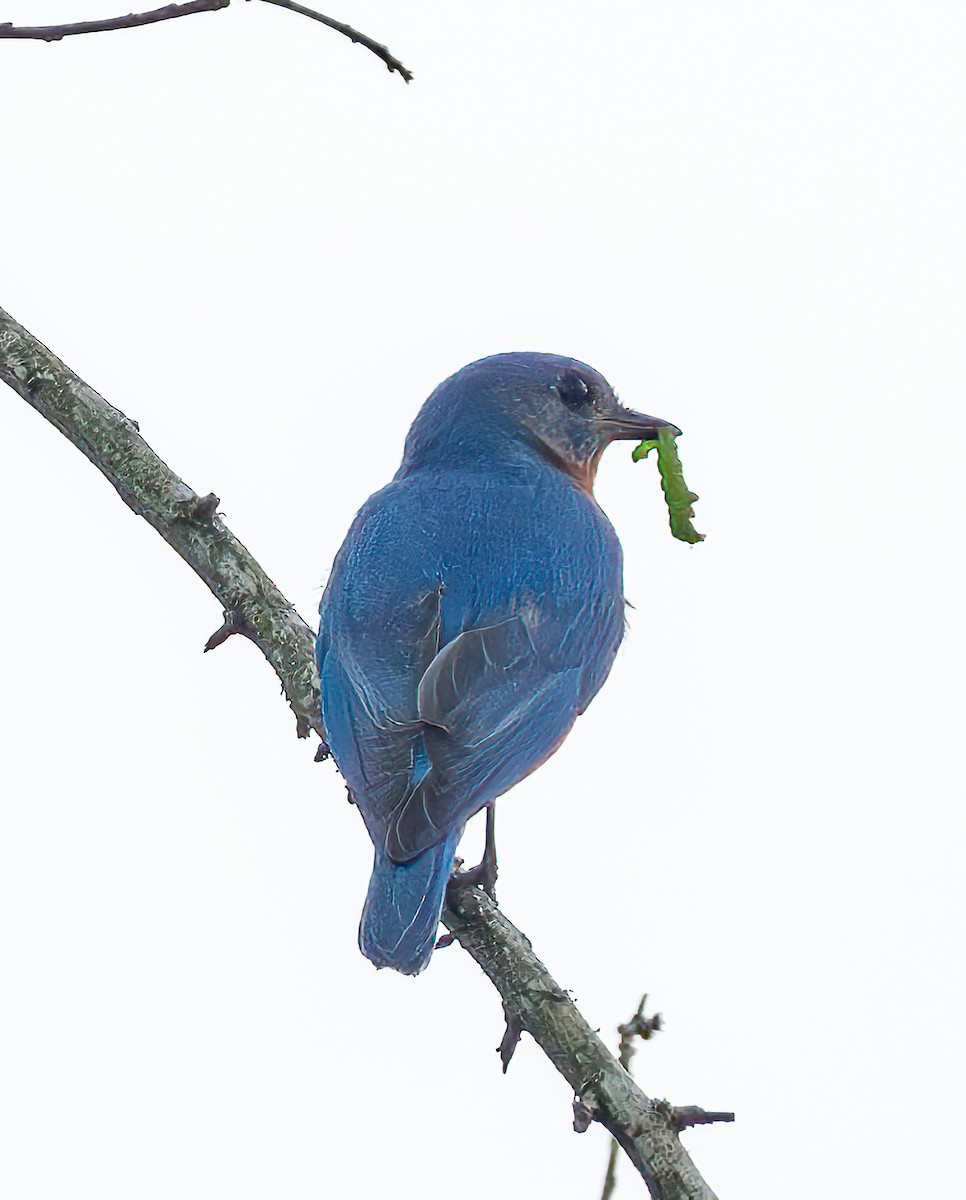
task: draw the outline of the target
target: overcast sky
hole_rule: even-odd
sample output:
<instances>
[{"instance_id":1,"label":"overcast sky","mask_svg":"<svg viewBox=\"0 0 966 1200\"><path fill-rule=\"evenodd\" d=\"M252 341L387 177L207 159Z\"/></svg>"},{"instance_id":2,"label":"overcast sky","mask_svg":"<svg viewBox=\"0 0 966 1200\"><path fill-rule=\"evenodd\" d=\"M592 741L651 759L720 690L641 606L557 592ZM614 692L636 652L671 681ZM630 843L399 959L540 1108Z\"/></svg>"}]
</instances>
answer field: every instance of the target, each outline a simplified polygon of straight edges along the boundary
<instances>
[{"instance_id":1,"label":"overcast sky","mask_svg":"<svg viewBox=\"0 0 966 1200\"><path fill-rule=\"evenodd\" d=\"M543 350L580 357L608 376L628 405L674 420L705 543L692 548L670 538L653 462L632 465L628 443L607 452L596 492L623 540L632 621L612 677L556 756L500 803L501 904L608 1039L646 989L667 1023L634 1064L648 1094L737 1112L738 1123L691 1131L685 1141L721 1200L955 1194L962 1070L963 387L966 382L966 9L958 2L397 3L344 0L334 14L386 42L416 75L408 87L362 49L294 14L256 2L143 29L49 44L0 41L0 303L122 411L193 488L220 495L225 519L312 624L330 564L356 508L396 470L406 429L429 390L466 362L502 350ZM527 1040L504 1079L494 1050L502 1031L499 997L460 948L440 952L417 980L373 970L354 945L372 848L331 764L315 765L261 656L240 638L202 657L221 612L205 588L60 435L9 391L0 396L4 797L0 803L0 1193L12 1200L297 1200L333 1196L596 1198L608 1150L603 1130L572 1133L569 1089ZM23 23L124 13L129 0L5 0L0 19ZM628 1168L619 1194L642 1193Z\"/></svg>"}]
</instances>

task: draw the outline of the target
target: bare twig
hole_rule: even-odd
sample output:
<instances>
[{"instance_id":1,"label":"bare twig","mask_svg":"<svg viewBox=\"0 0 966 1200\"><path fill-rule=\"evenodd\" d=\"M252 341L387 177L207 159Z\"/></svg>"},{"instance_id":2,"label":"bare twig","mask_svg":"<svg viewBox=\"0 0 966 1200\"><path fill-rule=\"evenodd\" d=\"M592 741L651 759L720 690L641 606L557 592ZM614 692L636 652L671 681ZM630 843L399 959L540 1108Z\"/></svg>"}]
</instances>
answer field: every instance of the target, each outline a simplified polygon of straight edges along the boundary
<instances>
[{"instance_id":1,"label":"bare twig","mask_svg":"<svg viewBox=\"0 0 966 1200\"><path fill-rule=\"evenodd\" d=\"M589 1104L580 1097L576 1095L572 1103L574 1133L580 1134L587 1131L599 1115L599 1108L594 1097L588 1097Z\"/></svg>"},{"instance_id":2,"label":"bare twig","mask_svg":"<svg viewBox=\"0 0 966 1200\"><path fill-rule=\"evenodd\" d=\"M222 645L232 636L238 634L250 637L251 632L243 617L226 609L222 625L208 638L203 649L205 653L213 650Z\"/></svg>"},{"instance_id":3,"label":"bare twig","mask_svg":"<svg viewBox=\"0 0 966 1200\"><path fill-rule=\"evenodd\" d=\"M629 1073L631 1060L636 1049L635 1039L648 1040L663 1028L663 1018L659 1012L652 1017L644 1016L648 995L644 993L637 1009L629 1021L618 1026L619 1040L619 1063ZM721 1122L734 1122L735 1113L708 1112L697 1106L677 1106L670 1109L669 1117L672 1127L679 1133L686 1128L702 1124ZM610 1200L616 1188L616 1176L619 1146L616 1139L612 1139L601 1200Z\"/></svg>"},{"instance_id":4,"label":"bare twig","mask_svg":"<svg viewBox=\"0 0 966 1200\"><path fill-rule=\"evenodd\" d=\"M0 377L68 438L105 475L131 509L151 524L214 593L231 619L258 646L278 676L296 719L298 736L306 737L312 729L322 735L318 698L318 680L314 660L314 634L241 542L230 532L216 512L217 496L199 496L154 453L131 422L76 375L0 308Z\"/></svg>"},{"instance_id":5,"label":"bare twig","mask_svg":"<svg viewBox=\"0 0 966 1200\"><path fill-rule=\"evenodd\" d=\"M504 1003L505 1031L497 1050L500 1055L503 1073L507 1072L509 1065L517 1046L520 1042L524 1027L518 1014Z\"/></svg>"},{"instance_id":6,"label":"bare twig","mask_svg":"<svg viewBox=\"0 0 966 1200\"><path fill-rule=\"evenodd\" d=\"M600 1200L611 1200L617 1185L617 1165L620 1146L613 1137L610 1142L607 1168Z\"/></svg>"},{"instance_id":7,"label":"bare twig","mask_svg":"<svg viewBox=\"0 0 966 1200\"><path fill-rule=\"evenodd\" d=\"M0 377L52 423L102 471L132 510L146 519L207 584L226 609L226 625L238 625L258 645L278 675L298 720L300 735L319 727L311 632L245 548L230 533L216 513L216 497L199 497L154 454L138 433L136 425L97 394L7 314L0 310ZM573 1089L575 1128L585 1128L597 1120L613 1134L644 1179L654 1200L716 1200L677 1136L681 1119L667 1102L648 1098L597 1036L533 951L528 939L508 921L489 896L476 886L450 887L442 921L490 978L502 997L508 1025L531 1034Z\"/></svg>"},{"instance_id":8,"label":"bare twig","mask_svg":"<svg viewBox=\"0 0 966 1200\"><path fill-rule=\"evenodd\" d=\"M716 1123L733 1123L736 1115L732 1112L708 1112L698 1106L684 1106L672 1108L672 1120L675 1126L679 1131L692 1126Z\"/></svg>"},{"instance_id":9,"label":"bare twig","mask_svg":"<svg viewBox=\"0 0 966 1200\"><path fill-rule=\"evenodd\" d=\"M0 38L27 39L52 42L61 40L65 37L83 34L133 28L206 11L214 11L225 8L230 4L230 0L188 0L184 3L170 4L152 11L106 19L38 27L16 27L9 23L0 24Z\"/></svg>"},{"instance_id":10,"label":"bare twig","mask_svg":"<svg viewBox=\"0 0 966 1200\"><path fill-rule=\"evenodd\" d=\"M647 999L647 992L642 997L637 1009L629 1021L617 1027L620 1038L618 1058L621 1066L630 1073L630 1064L635 1050L634 1039L648 1040L662 1028L662 1018L660 1012L651 1017L644 1016ZM610 1200L616 1188L619 1146L616 1139L611 1139L607 1168L601 1196L601 1200Z\"/></svg>"},{"instance_id":11,"label":"bare twig","mask_svg":"<svg viewBox=\"0 0 966 1200\"><path fill-rule=\"evenodd\" d=\"M36 27L16 26L9 22L0 24L0 38L38 40L54 42L69 36L134 28L201 12L216 11L227 7L232 0L188 0L183 3L170 4L157 10L105 19ZM290 0L262 0L318 21L346 37L355 44L360 44L384 62L390 73L397 72L408 84L414 75L383 45L349 25Z\"/></svg>"},{"instance_id":12,"label":"bare twig","mask_svg":"<svg viewBox=\"0 0 966 1200\"><path fill-rule=\"evenodd\" d=\"M384 46L350 26L290 0L262 0L265 2L279 6L313 19L342 34L353 42L364 46L383 61L389 72L398 72L407 83L413 79L413 74Z\"/></svg>"},{"instance_id":13,"label":"bare twig","mask_svg":"<svg viewBox=\"0 0 966 1200\"><path fill-rule=\"evenodd\" d=\"M616 1139L611 1138L609 1150L607 1168L600 1200L611 1200L617 1185L617 1166L620 1147Z\"/></svg>"},{"instance_id":14,"label":"bare twig","mask_svg":"<svg viewBox=\"0 0 966 1200\"><path fill-rule=\"evenodd\" d=\"M661 1014L657 1013L652 1017L645 1017L645 1010L648 997L646 992L642 997L637 1009L629 1022L617 1026L620 1037L619 1050L619 1062L629 1072L631 1060L636 1048L635 1039L648 1040L663 1028L663 1019Z\"/></svg>"}]
</instances>

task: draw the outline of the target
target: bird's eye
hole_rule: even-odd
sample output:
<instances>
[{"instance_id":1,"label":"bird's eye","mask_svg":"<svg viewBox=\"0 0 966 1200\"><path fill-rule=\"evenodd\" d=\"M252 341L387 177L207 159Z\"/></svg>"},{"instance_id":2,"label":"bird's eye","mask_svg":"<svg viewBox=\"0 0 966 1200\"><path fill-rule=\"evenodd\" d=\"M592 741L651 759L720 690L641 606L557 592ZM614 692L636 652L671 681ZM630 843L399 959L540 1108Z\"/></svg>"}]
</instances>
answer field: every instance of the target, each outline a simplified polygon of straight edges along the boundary
<instances>
[{"instance_id":1,"label":"bird's eye","mask_svg":"<svg viewBox=\"0 0 966 1200\"><path fill-rule=\"evenodd\" d=\"M590 389L584 379L575 372L569 371L562 374L557 381L556 389L562 403L572 410L578 410L587 406L591 401Z\"/></svg>"}]
</instances>

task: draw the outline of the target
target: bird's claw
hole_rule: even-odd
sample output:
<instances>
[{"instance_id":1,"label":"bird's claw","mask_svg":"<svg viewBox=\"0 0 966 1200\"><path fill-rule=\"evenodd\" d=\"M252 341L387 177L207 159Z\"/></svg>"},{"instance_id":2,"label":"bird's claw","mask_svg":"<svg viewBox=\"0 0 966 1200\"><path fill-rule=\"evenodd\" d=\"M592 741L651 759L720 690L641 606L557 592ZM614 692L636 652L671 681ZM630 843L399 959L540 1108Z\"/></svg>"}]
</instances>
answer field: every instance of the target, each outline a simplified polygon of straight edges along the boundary
<instances>
[{"instance_id":1,"label":"bird's claw","mask_svg":"<svg viewBox=\"0 0 966 1200\"><path fill-rule=\"evenodd\" d=\"M496 863L485 856L483 860L474 867L464 869L458 868L454 871L450 881L452 886L459 888L466 887L478 887L486 893L495 902L495 886L498 872Z\"/></svg>"}]
</instances>

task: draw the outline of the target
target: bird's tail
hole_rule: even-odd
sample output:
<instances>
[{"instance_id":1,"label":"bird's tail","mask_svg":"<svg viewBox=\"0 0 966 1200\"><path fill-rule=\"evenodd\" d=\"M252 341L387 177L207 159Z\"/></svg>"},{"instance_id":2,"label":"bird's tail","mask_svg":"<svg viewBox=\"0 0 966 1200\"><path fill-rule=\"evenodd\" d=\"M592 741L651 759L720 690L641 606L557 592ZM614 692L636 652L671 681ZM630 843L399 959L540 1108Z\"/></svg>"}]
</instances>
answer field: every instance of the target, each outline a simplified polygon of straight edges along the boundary
<instances>
[{"instance_id":1,"label":"bird's tail","mask_svg":"<svg viewBox=\"0 0 966 1200\"><path fill-rule=\"evenodd\" d=\"M452 831L445 840L409 862L397 864L377 848L367 896L359 928L359 944L363 954L378 967L388 967L407 974L419 974L428 963L434 947L447 884L453 870L456 848L463 830L459 828Z\"/></svg>"}]
</instances>

